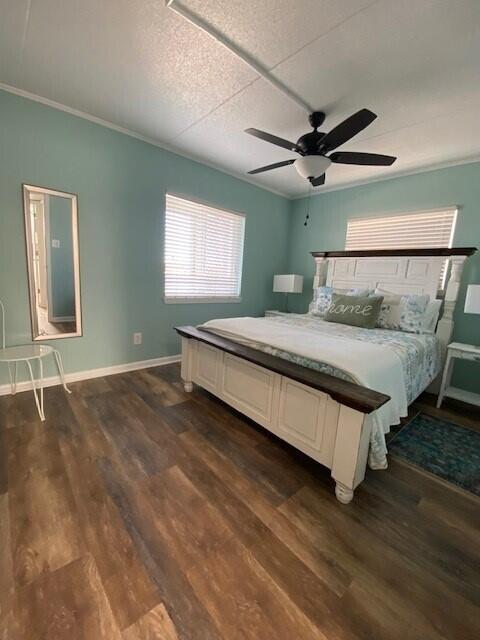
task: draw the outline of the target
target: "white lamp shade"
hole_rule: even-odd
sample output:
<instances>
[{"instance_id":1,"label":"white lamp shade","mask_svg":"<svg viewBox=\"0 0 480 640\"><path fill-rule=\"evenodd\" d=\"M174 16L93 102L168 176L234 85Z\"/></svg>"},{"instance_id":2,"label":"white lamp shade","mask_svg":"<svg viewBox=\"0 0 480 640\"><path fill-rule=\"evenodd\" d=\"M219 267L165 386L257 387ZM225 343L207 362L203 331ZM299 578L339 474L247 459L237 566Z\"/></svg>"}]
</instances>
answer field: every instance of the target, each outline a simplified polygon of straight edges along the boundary
<instances>
[{"instance_id":1,"label":"white lamp shade","mask_svg":"<svg viewBox=\"0 0 480 640\"><path fill-rule=\"evenodd\" d=\"M273 283L273 292L292 293L301 293L303 289L303 276L299 275L289 274L283 275L275 275Z\"/></svg>"},{"instance_id":2,"label":"white lamp shade","mask_svg":"<svg viewBox=\"0 0 480 640\"><path fill-rule=\"evenodd\" d=\"M464 310L466 314L467 313L480 314L480 284L472 284L467 286L467 291Z\"/></svg>"}]
</instances>

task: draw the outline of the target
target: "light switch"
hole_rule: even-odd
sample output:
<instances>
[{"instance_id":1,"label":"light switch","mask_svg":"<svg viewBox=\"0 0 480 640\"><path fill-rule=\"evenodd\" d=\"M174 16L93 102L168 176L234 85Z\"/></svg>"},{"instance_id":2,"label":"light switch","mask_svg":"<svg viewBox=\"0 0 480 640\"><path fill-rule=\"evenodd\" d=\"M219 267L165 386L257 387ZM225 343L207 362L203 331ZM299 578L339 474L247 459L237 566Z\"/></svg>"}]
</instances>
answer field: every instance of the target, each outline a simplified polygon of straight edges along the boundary
<instances>
[{"instance_id":1,"label":"light switch","mask_svg":"<svg viewBox=\"0 0 480 640\"><path fill-rule=\"evenodd\" d=\"M52 239L52 248L60 248L60 240L56 239Z\"/></svg>"}]
</instances>

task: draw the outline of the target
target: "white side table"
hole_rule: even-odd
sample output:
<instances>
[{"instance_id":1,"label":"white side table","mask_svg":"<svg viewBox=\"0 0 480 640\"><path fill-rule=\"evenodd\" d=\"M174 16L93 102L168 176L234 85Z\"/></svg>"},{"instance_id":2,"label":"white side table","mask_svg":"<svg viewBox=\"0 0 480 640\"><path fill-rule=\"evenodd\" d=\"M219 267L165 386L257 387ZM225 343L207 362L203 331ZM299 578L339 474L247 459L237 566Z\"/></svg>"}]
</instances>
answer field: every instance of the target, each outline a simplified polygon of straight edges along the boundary
<instances>
[{"instance_id":1,"label":"white side table","mask_svg":"<svg viewBox=\"0 0 480 640\"><path fill-rule=\"evenodd\" d=\"M478 346L454 342L448 345L446 362L442 378L440 391L437 402L437 408L440 408L444 397L450 397L461 401L480 406L480 394L467 391L450 385L453 370L454 358L465 360L478 361L480 364L480 347Z\"/></svg>"},{"instance_id":2,"label":"white side table","mask_svg":"<svg viewBox=\"0 0 480 640\"><path fill-rule=\"evenodd\" d=\"M60 353L50 345L34 344L30 345L25 345L0 348L0 362L5 362L8 366L11 389L12 395L16 394L18 362L25 362L28 370L38 412L41 420L45 421L43 394L43 358L50 355L54 357L63 387L69 393L71 393L65 382L63 365ZM36 380L33 373L32 364L34 361L38 362L38 377ZM12 364L14 371L12 377Z\"/></svg>"}]
</instances>

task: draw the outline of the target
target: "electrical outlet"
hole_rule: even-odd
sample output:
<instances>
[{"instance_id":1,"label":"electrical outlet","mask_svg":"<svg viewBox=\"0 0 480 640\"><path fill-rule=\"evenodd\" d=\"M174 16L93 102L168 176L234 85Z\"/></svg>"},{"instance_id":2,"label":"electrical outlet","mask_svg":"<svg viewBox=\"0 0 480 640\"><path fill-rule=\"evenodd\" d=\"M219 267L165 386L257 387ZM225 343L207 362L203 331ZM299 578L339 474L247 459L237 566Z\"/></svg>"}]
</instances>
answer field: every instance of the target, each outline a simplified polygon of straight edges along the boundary
<instances>
[{"instance_id":1,"label":"electrical outlet","mask_svg":"<svg viewBox=\"0 0 480 640\"><path fill-rule=\"evenodd\" d=\"M134 345L138 345L142 344L142 333L140 332L138 332L133 334L133 343Z\"/></svg>"}]
</instances>

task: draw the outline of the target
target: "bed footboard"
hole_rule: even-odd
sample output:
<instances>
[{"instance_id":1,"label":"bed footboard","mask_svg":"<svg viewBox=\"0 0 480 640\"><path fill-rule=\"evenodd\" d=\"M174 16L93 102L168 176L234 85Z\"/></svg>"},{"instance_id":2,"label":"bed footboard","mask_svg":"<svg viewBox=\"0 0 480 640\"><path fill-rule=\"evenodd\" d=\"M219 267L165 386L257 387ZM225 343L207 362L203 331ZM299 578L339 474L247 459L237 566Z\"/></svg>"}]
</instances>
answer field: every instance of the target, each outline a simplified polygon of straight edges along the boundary
<instances>
[{"instance_id":1,"label":"bed footboard","mask_svg":"<svg viewBox=\"0 0 480 640\"><path fill-rule=\"evenodd\" d=\"M389 400L388 396L238 344L194 327L180 327L176 330L182 337L182 352L181 375L186 392L192 391L194 382L204 388L281 438L330 469L336 484L336 498L345 505L352 500L355 489L364 478L369 447L370 423L366 416Z\"/></svg>"}]
</instances>

